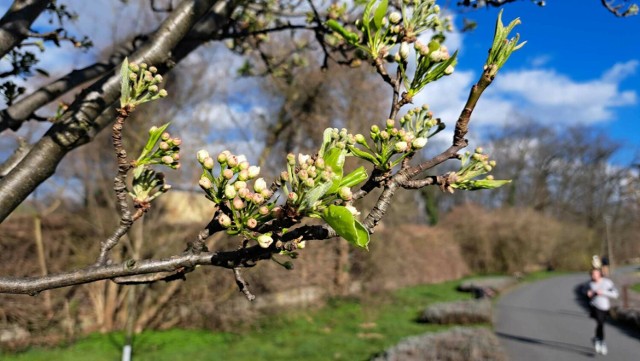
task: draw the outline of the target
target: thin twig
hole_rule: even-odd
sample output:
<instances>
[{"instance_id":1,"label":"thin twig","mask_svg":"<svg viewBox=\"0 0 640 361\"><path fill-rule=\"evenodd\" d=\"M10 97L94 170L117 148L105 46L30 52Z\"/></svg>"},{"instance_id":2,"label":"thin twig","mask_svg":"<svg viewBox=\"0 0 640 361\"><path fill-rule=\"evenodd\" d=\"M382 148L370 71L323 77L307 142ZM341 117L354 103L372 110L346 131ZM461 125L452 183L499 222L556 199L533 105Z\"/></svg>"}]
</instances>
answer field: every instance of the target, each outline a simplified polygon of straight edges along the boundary
<instances>
[{"instance_id":1,"label":"thin twig","mask_svg":"<svg viewBox=\"0 0 640 361\"><path fill-rule=\"evenodd\" d=\"M112 129L112 142L115 150L118 166L117 176L114 179L114 189L120 214L120 224L111 237L102 242L99 256L96 265L103 265L107 263L109 256L108 254L111 249L116 246L120 239L127 233L134 221L127 200L128 197L126 183L127 174L131 167L127 158L127 154L122 142L122 131L124 124L130 113L129 105L118 110L118 115ZM137 215L137 219L141 215Z\"/></svg>"},{"instance_id":2,"label":"thin twig","mask_svg":"<svg viewBox=\"0 0 640 361\"><path fill-rule=\"evenodd\" d=\"M253 301L255 299L255 295L253 295L250 291L248 287L248 284L244 279L239 268L233 268L233 272L235 277L236 283L239 289L245 296L249 301Z\"/></svg>"}]
</instances>

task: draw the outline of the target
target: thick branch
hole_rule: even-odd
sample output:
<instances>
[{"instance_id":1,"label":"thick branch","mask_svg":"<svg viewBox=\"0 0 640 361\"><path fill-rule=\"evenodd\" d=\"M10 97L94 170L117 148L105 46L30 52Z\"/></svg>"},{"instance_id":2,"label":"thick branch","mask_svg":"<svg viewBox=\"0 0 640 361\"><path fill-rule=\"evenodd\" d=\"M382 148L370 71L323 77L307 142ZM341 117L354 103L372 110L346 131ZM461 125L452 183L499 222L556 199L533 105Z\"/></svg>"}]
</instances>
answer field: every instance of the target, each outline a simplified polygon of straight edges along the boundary
<instances>
[{"instance_id":1,"label":"thick branch","mask_svg":"<svg viewBox=\"0 0 640 361\"><path fill-rule=\"evenodd\" d=\"M31 25L39 15L43 12L50 1L48 0L15 0L5 15L0 20L0 58L3 58L6 54L23 40L28 37Z\"/></svg>"},{"instance_id":2,"label":"thick branch","mask_svg":"<svg viewBox=\"0 0 640 361\"><path fill-rule=\"evenodd\" d=\"M119 75L114 74L102 78L86 90L70 107L61 121L53 125L49 130L34 146L30 152L16 168L0 181L0 192L3 196L0 200L0 221L4 220L35 188L53 174L58 164L67 153L90 140L90 135L98 132L106 125L95 122L96 118L114 103L119 98ZM192 43L180 44L189 30L213 5L214 0L184 0L162 24L147 44L131 55L131 62L170 65L180 60L201 43ZM234 1L221 1L214 8L220 20L213 29L220 29L226 25L223 19L229 19L222 14L228 14L236 4Z\"/></svg>"},{"instance_id":3,"label":"thick branch","mask_svg":"<svg viewBox=\"0 0 640 361\"><path fill-rule=\"evenodd\" d=\"M132 41L127 41L112 54L107 61L93 64L82 69L74 70L68 74L44 86L27 96L23 97L18 101L0 112L0 133L8 128L15 131L19 129L23 122L29 120L38 109L78 86L84 83L95 79L113 70L115 67L120 65L125 57L137 49L140 45L141 40L149 38L146 36L139 36Z\"/></svg>"},{"instance_id":4,"label":"thick branch","mask_svg":"<svg viewBox=\"0 0 640 361\"><path fill-rule=\"evenodd\" d=\"M453 146L466 146L466 141L464 138L468 131L468 125L472 113L480 97L486 88L493 82L493 78L487 68L482 74L477 83L472 87L466 103L456 123L453 141Z\"/></svg>"}]
</instances>

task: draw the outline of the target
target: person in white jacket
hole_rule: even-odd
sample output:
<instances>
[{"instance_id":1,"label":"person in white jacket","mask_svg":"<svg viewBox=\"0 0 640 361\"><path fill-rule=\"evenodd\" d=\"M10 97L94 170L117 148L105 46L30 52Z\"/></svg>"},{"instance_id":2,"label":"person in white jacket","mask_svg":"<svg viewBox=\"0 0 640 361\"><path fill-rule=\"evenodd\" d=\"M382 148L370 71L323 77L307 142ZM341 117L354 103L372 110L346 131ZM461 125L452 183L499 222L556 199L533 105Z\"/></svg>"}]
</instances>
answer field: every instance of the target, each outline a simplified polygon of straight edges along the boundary
<instances>
[{"instance_id":1,"label":"person in white jacket","mask_svg":"<svg viewBox=\"0 0 640 361\"><path fill-rule=\"evenodd\" d=\"M605 319L610 309L610 298L618 298L618 293L613 282L610 279L603 277L600 269L594 268L591 272L591 281L588 286L587 295L590 299L591 317L595 319L597 324L593 341L596 353L606 355L608 351L607 346L604 340L604 325Z\"/></svg>"}]
</instances>

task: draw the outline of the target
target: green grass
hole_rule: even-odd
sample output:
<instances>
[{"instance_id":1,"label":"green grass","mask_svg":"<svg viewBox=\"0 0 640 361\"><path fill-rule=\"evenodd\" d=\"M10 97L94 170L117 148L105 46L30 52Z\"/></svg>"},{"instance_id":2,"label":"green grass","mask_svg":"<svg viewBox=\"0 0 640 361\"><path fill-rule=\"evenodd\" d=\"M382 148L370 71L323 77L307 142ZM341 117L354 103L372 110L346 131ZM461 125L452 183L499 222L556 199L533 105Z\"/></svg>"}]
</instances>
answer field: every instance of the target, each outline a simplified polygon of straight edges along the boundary
<instances>
[{"instance_id":1,"label":"green grass","mask_svg":"<svg viewBox=\"0 0 640 361\"><path fill-rule=\"evenodd\" d=\"M628 288L631 290L635 292L640 293L640 283L637 283L632 285Z\"/></svg>"},{"instance_id":2,"label":"green grass","mask_svg":"<svg viewBox=\"0 0 640 361\"><path fill-rule=\"evenodd\" d=\"M471 298L469 294L454 291L459 282L447 282L442 284L418 286L399 290L390 295L371 296L362 301L346 299L332 300L327 306L315 311L299 311L277 316L262 318L251 330L237 334L192 330L149 331L136 336L134 344L134 361L151 360L157 361L172 360L223 360L227 361L246 360L323 360L367 360L371 355L387 348L406 336L444 329L448 326L418 324L414 321L419 311L430 303ZM49 349L34 348L22 353L13 355L1 355L0 359L8 361L42 361L59 360L66 361L87 360L104 361L119 360L124 335L115 333L107 335L92 335L69 346Z\"/></svg>"}]
</instances>

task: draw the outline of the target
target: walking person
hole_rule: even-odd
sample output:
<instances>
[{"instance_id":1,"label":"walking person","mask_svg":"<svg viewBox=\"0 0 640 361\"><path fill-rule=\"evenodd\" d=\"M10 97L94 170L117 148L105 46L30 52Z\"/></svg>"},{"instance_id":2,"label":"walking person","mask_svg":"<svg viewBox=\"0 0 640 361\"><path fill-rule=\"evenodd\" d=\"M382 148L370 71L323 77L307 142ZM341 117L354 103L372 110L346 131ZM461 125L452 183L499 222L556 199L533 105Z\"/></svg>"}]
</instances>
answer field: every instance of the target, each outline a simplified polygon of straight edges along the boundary
<instances>
[{"instance_id":1,"label":"walking person","mask_svg":"<svg viewBox=\"0 0 640 361\"><path fill-rule=\"evenodd\" d=\"M591 281L588 286L587 295L590 299L591 317L595 319L597 323L595 331L595 336L593 339L593 343L596 353L606 355L608 351L605 341L604 328L604 323L611 306L610 299L614 299L618 297L618 293L613 282L609 279L602 276L602 271L597 268L591 269Z\"/></svg>"}]
</instances>

